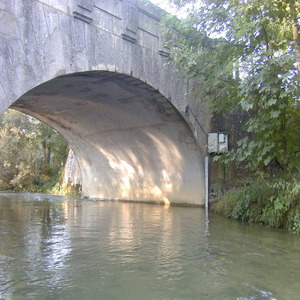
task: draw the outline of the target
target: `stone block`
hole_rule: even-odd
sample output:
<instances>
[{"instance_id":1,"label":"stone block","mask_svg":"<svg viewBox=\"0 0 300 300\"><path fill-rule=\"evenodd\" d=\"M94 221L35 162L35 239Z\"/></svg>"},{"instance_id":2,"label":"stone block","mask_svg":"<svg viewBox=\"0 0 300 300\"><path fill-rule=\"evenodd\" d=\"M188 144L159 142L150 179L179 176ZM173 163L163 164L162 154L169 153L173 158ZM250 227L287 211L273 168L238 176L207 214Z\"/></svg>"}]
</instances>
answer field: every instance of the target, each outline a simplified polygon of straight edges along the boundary
<instances>
[{"instance_id":1,"label":"stone block","mask_svg":"<svg viewBox=\"0 0 300 300\"><path fill-rule=\"evenodd\" d=\"M68 1L64 0L48 0L49 2L49 6L53 7L55 9L66 13L70 13L70 9L68 5ZM76 0L72 0L74 1Z\"/></svg>"},{"instance_id":2,"label":"stone block","mask_svg":"<svg viewBox=\"0 0 300 300\"><path fill-rule=\"evenodd\" d=\"M15 4L15 1L17 0L1 0L0 3L0 10L12 13L13 12L13 8Z\"/></svg>"},{"instance_id":3,"label":"stone block","mask_svg":"<svg viewBox=\"0 0 300 300\"><path fill-rule=\"evenodd\" d=\"M135 43L137 40L137 35L139 24L139 18L138 11L137 7L130 2L124 2L123 5L123 10L122 14L123 24L124 28L122 34L122 38L130 42Z\"/></svg>"},{"instance_id":4,"label":"stone block","mask_svg":"<svg viewBox=\"0 0 300 300\"><path fill-rule=\"evenodd\" d=\"M8 12L4 11L0 11L0 34L3 34L8 35L12 37L17 37L21 36L19 34L17 22L16 17L12 14Z\"/></svg>"}]
</instances>

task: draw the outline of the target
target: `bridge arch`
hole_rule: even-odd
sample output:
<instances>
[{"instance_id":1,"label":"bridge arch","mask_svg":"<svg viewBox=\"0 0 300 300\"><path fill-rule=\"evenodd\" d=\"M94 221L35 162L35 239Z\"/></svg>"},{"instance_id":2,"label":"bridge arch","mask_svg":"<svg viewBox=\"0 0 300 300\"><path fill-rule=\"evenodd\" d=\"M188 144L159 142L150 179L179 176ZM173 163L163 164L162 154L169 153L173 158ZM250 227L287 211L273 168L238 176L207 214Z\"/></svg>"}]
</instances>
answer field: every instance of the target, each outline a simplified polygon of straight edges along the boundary
<instances>
[{"instance_id":1,"label":"bridge arch","mask_svg":"<svg viewBox=\"0 0 300 300\"><path fill-rule=\"evenodd\" d=\"M28 113L42 120L62 133L70 143L79 158L83 180L83 193L90 196L131 200L165 201L203 204L204 194L204 176L203 165L206 142L205 132L198 125L193 115L184 116L186 105L193 107L197 118L208 133L210 124L210 114L195 100L194 83L181 77L171 65L166 65L167 51L158 23L163 12L154 6L138 0L93 0L89 1L75 0L62 1L54 0L4 1L0 2L0 113L11 107ZM136 160L137 170L132 166ZM108 170L105 175L99 170ZM189 127L184 119L189 122Z\"/></svg>"},{"instance_id":2,"label":"bridge arch","mask_svg":"<svg viewBox=\"0 0 300 300\"><path fill-rule=\"evenodd\" d=\"M172 203L179 203L202 204L203 172L198 146L189 127L178 111L164 96L151 86L131 76L107 71L94 71L66 75L55 78L32 89L19 98L11 107L41 120L56 129L68 140L78 159L82 177L83 194L87 196L104 199L115 199Z\"/></svg>"}]
</instances>

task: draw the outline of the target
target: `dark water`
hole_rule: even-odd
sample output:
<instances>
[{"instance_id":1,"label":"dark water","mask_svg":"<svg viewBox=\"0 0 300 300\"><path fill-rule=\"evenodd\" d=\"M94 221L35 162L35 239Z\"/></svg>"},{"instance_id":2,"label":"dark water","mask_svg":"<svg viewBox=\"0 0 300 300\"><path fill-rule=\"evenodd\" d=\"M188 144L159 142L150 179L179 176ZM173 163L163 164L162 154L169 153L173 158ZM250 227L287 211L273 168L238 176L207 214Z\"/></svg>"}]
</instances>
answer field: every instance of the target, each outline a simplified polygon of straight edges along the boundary
<instances>
[{"instance_id":1,"label":"dark water","mask_svg":"<svg viewBox=\"0 0 300 300\"><path fill-rule=\"evenodd\" d=\"M99 202L53 196L22 194L9 194L1 193L0 198L0 299L240 299L300 299L300 237L255 226L242 225L216 216L210 218L209 227L205 220L204 212L201 208L171 207L129 203Z\"/></svg>"}]
</instances>

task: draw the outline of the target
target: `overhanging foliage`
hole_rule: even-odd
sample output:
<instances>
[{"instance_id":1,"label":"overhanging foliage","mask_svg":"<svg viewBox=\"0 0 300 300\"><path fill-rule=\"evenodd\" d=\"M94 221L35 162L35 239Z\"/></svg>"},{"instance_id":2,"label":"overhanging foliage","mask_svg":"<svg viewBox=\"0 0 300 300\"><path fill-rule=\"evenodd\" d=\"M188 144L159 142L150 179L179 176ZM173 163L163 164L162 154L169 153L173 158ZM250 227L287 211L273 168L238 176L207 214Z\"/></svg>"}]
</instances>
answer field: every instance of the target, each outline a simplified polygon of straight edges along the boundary
<instances>
[{"instance_id":1,"label":"overhanging foliage","mask_svg":"<svg viewBox=\"0 0 300 300\"><path fill-rule=\"evenodd\" d=\"M249 135L240 141L237 148L224 158L225 162L231 161L244 162L246 166L264 177L282 176L288 181L300 172L300 121L299 94L299 63L300 59L299 20L300 4L293 0L222 0L212 1L174 0L179 7L189 7L190 13L186 19L180 20L173 16L167 15L164 21L166 33L169 39L176 47L171 47L171 58L170 63L175 64L180 71L199 80L202 88L199 92L200 100L208 102L215 112L226 110L249 112L249 118L244 127Z\"/></svg>"}]
</instances>

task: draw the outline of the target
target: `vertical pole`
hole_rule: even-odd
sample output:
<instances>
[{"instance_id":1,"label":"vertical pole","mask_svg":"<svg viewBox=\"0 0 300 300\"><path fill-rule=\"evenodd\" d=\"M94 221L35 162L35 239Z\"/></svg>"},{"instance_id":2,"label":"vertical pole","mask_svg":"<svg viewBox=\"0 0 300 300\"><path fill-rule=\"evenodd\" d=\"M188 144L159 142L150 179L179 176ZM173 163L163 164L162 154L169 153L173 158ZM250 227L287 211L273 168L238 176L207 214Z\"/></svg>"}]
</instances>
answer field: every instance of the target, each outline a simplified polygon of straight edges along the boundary
<instances>
[{"instance_id":1,"label":"vertical pole","mask_svg":"<svg viewBox=\"0 0 300 300\"><path fill-rule=\"evenodd\" d=\"M207 237L209 236L209 198L209 157L207 154L205 157L205 234L204 232L206 238Z\"/></svg>"},{"instance_id":2,"label":"vertical pole","mask_svg":"<svg viewBox=\"0 0 300 300\"><path fill-rule=\"evenodd\" d=\"M209 199L209 157L207 154L205 157L205 208L206 218L208 221L208 217Z\"/></svg>"}]
</instances>

